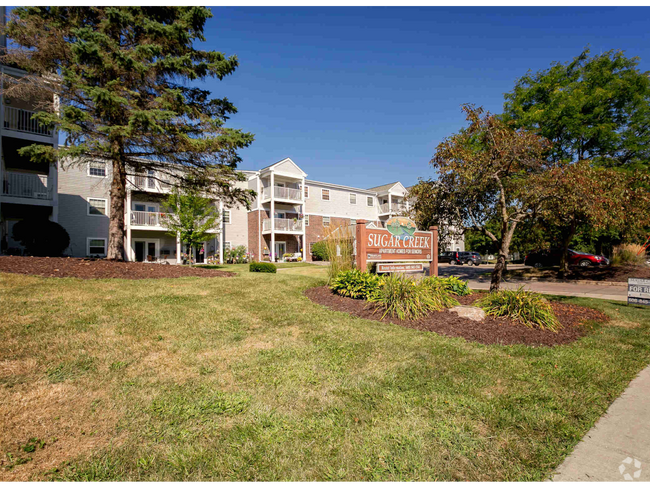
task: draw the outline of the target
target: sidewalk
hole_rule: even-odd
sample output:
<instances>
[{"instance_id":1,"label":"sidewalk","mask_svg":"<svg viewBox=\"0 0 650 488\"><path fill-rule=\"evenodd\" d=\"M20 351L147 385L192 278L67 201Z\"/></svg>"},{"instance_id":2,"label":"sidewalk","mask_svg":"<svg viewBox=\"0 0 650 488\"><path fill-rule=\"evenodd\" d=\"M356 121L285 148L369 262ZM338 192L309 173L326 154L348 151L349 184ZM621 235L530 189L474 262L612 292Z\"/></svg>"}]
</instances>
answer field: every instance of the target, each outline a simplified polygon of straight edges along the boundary
<instances>
[{"instance_id":1,"label":"sidewalk","mask_svg":"<svg viewBox=\"0 0 650 488\"><path fill-rule=\"evenodd\" d=\"M585 436L573 451L557 469L552 481L650 481L650 367L646 367L630 384L621 396L613 402L606 413Z\"/></svg>"},{"instance_id":2,"label":"sidewalk","mask_svg":"<svg viewBox=\"0 0 650 488\"><path fill-rule=\"evenodd\" d=\"M627 287L607 285L595 285L564 283L508 280L508 282L503 281L500 287L508 289L516 289L522 286L526 289L545 294L596 298L610 300L627 301ZM481 281L474 279L470 279L469 284L470 288L488 290L490 285L489 281Z\"/></svg>"}]
</instances>

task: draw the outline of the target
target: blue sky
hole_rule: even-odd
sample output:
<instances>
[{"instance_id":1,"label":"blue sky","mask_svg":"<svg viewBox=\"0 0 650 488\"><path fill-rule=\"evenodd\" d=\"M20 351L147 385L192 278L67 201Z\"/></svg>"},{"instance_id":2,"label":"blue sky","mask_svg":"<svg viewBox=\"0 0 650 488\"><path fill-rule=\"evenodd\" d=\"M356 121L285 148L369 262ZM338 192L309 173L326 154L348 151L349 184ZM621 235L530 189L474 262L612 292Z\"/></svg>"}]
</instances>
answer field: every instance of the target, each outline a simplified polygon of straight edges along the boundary
<instances>
[{"instance_id":1,"label":"blue sky","mask_svg":"<svg viewBox=\"0 0 650 488\"><path fill-rule=\"evenodd\" d=\"M359 8L236 8L212 7L214 17L206 25L207 42L200 47L237 55L241 65L233 76L206 83L217 97L227 96L240 110L228 124L254 133L256 141L242 152L242 169L257 169L289 156L313 179L365 188L398 180L407 185L434 174L428 163L440 141L464 125L460 104L470 102L500 113L504 93L511 90L516 79L530 70L546 69L554 61L567 62L589 44L594 54L611 49L624 49L628 55L641 57L640 70L650 71L650 8L475 8L397 8L393 7Z\"/></svg>"}]
</instances>

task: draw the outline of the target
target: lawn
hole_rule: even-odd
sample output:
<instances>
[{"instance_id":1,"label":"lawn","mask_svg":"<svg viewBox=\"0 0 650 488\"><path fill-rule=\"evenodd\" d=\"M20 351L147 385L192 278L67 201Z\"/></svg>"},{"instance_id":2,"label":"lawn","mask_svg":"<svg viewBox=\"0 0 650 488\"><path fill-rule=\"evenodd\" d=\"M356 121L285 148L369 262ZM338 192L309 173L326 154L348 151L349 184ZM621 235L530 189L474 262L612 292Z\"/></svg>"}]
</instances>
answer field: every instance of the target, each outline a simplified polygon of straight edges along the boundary
<instances>
[{"instance_id":1,"label":"lawn","mask_svg":"<svg viewBox=\"0 0 650 488\"><path fill-rule=\"evenodd\" d=\"M641 369L650 362L650 313L615 302L567 298L567 302L597 307L612 316L612 322L572 345L558 347L488 346L350 316L321 308L302 296L305 289L322 283L326 268L305 265L273 274L248 273L246 264L222 267L241 273L235 278L189 278L150 280L79 280L0 274L0 479L127 480L544 480Z\"/></svg>"}]
</instances>

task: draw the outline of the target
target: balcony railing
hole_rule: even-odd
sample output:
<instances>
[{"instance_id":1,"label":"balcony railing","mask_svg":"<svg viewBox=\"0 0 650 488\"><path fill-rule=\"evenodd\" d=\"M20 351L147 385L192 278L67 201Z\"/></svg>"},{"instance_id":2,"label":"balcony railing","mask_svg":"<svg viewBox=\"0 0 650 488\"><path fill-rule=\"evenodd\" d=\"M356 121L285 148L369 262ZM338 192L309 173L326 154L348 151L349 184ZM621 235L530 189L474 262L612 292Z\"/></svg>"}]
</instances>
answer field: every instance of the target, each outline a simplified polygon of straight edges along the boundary
<instances>
[{"instance_id":1,"label":"balcony railing","mask_svg":"<svg viewBox=\"0 0 650 488\"><path fill-rule=\"evenodd\" d=\"M275 232L302 232L303 228L303 219L295 219L275 218L274 221ZM263 231L271 231L271 218L263 219Z\"/></svg>"},{"instance_id":2,"label":"balcony railing","mask_svg":"<svg viewBox=\"0 0 650 488\"><path fill-rule=\"evenodd\" d=\"M389 203L385 203L380 205L380 214L384 214L390 212L396 214L407 210L406 204L402 203L392 203L392 205L389 210Z\"/></svg>"},{"instance_id":3,"label":"balcony railing","mask_svg":"<svg viewBox=\"0 0 650 488\"><path fill-rule=\"evenodd\" d=\"M8 171L4 173L2 188L2 194L8 196L44 200L51 200L53 194L51 186L49 185L48 176L43 175Z\"/></svg>"},{"instance_id":4,"label":"balcony railing","mask_svg":"<svg viewBox=\"0 0 650 488\"><path fill-rule=\"evenodd\" d=\"M5 106L4 121L4 128L11 130L44 136L51 137L53 133L52 128L44 125L31 118L36 112L14 107Z\"/></svg>"},{"instance_id":5,"label":"balcony railing","mask_svg":"<svg viewBox=\"0 0 650 488\"><path fill-rule=\"evenodd\" d=\"M131 226L136 226L165 227L164 219L163 217L164 213L158 212L136 211L131 211Z\"/></svg>"},{"instance_id":6,"label":"balcony railing","mask_svg":"<svg viewBox=\"0 0 650 488\"><path fill-rule=\"evenodd\" d=\"M287 187L283 187L276 185L273 188L273 193L274 199L290 200L295 201L301 201L302 199L301 189ZM270 199L271 195L271 188L266 186L263 190L263 199Z\"/></svg>"}]
</instances>

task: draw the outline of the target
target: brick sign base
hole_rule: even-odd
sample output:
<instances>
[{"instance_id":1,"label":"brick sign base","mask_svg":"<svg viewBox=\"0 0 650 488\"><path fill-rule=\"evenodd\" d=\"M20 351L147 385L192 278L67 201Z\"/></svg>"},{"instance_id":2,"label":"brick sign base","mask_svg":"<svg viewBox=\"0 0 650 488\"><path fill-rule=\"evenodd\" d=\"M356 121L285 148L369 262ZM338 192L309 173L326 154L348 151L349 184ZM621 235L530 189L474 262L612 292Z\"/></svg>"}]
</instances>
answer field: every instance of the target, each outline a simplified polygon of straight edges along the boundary
<instances>
[{"instance_id":1,"label":"brick sign base","mask_svg":"<svg viewBox=\"0 0 650 488\"><path fill-rule=\"evenodd\" d=\"M411 264L405 263L377 263L377 273L407 272L419 272L423 271L423 263L415 263Z\"/></svg>"}]
</instances>

